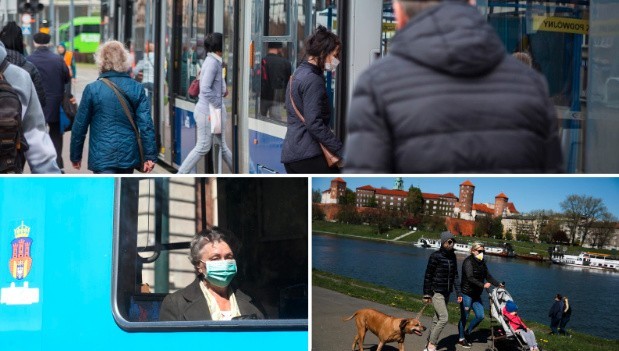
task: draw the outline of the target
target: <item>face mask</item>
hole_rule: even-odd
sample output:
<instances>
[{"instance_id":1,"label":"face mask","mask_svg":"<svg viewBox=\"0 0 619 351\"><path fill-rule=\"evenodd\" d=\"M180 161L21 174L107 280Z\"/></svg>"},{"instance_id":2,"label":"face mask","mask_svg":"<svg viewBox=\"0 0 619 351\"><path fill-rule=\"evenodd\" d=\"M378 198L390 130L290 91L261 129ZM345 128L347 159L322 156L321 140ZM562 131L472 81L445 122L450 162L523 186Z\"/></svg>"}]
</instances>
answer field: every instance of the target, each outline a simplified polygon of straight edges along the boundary
<instances>
[{"instance_id":1,"label":"face mask","mask_svg":"<svg viewBox=\"0 0 619 351\"><path fill-rule=\"evenodd\" d=\"M484 253L480 253L476 255L475 254L475 258L476 258L480 261L482 261L484 256Z\"/></svg>"},{"instance_id":2,"label":"face mask","mask_svg":"<svg viewBox=\"0 0 619 351\"><path fill-rule=\"evenodd\" d=\"M206 272L205 279L210 283L216 286L221 287L227 287L230 283L234 277L237 271L236 261L234 260L226 260L208 261L204 262L206 266Z\"/></svg>"},{"instance_id":3,"label":"face mask","mask_svg":"<svg viewBox=\"0 0 619 351\"><path fill-rule=\"evenodd\" d=\"M340 62L337 58L334 57L331 62L327 62L325 65L325 69L332 72L336 71L337 66L341 63Z\"/></svg>"}]
</instances>

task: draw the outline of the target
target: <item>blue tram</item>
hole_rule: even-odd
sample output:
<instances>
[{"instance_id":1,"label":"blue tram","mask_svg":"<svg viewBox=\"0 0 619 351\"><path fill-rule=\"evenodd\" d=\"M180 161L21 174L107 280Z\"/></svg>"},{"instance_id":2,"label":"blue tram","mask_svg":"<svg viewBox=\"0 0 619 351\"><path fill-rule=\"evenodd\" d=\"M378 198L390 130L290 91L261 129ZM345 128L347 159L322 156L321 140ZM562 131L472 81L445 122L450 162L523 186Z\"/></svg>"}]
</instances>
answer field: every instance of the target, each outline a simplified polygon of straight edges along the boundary
<instances>
[{"instance_id":1,"label":"blue tram","mask_svg":"<svg viewBox=\"0 0 619 351\"><path fill-rule=\"evenodd\" d=\"M184 348L264 350L278 348L308 350L308 330L307 179L275 179L115 178L33 178L27 179L3 178L0 184L0 350L94 350L114 348L125 350L140 348L167 350ZM184 322L158 322L158 313L161 302L167 294L185 286L195 275L187 258L188 239L208 223L232 229L243 245L237 257L239 271L235 279L241 288L261 300L268 320L251 320Z\"/></svg>"}]
</instances>

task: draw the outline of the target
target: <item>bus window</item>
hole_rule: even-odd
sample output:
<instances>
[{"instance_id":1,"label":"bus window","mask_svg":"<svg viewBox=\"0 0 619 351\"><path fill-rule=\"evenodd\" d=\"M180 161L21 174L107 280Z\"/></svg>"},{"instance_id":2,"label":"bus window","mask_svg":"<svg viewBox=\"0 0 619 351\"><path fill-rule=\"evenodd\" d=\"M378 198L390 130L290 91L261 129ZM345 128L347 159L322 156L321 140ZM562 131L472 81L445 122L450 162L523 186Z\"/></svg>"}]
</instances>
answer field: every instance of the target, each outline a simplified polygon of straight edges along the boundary
<instances>
[{"instance_id":1,"label":"bus window","mask_svg":"<svg viewBox=\"0 0 619 351\"><path fill-rule=\"evenodd\" d=\"M237 272L232 285L253 299L270 322L262 325L270 327L279 326L306 328L308 315L307 292L308 287L307 212L307 178L268 179L250 178L157 178L153 179L123 178L120 182L115 240L113 293L115 318L122 328L162 329L159 319L160 306L167 295L183 289L196 281L202 284L188 258L190 243L195 234L208 227L217 226L232 232L241 244L234 254L237 264ZM180 323L178 328L192 326L221 327L221 323L189 322ZM173 331L176 325L167 323L166 327Z\"/></svg>"},{"instance_id":2,"label":"bus window","mask_svg":"<svg viewBox=\"0 0 619 351\"><path fill-rule=\"evenodd\" d=\"M188 94L187 90L192 80L196 79L202 63L206 57L204 45L204 40L207 33L207 2L204 0L182 0L181 28L180 55L179 61L180 65L179 77L180 83L178 92L176 91L177 96L187 99L191 99Z\"/></svg>"}]
</instances>

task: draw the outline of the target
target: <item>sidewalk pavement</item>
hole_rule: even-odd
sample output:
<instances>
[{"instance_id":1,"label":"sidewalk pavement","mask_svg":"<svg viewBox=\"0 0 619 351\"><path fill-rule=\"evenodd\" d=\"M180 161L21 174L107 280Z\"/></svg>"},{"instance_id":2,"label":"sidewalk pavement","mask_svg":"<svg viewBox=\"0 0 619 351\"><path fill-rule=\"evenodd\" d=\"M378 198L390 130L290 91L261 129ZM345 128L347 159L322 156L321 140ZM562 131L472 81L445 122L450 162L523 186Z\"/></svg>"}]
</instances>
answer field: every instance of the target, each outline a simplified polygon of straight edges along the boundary
<instances>
[{"instance_id":1,"label":"sidewalk pavement","mask_svg":"<svg viewBox=\"0 0 619 351\"><path fill-rule=\"evenodd\" d=\"M350 317L357 310L363 308L372 308L395 317L409 318L415 317L416 313L360 299L319 287L312 286L312 350L323 351L350 351L356 332L355 320L344 321L341 319ZM460 346L455 346L458 340L458 330L457 325L449 324L443 329L437 350L461 351L465 350L478 351L485 351L489 345L487 341L488 330L474 331L472 335L474 339L472 348L466 350ZM430 317L421 317L421 323L428 328L422 337L414 334L407 334L404 343L404 349L408 351L420 351L424 349L429 335L432 322ZM375 351L379 340L372 332L367 331L364 343L364 350L370 350ZM397 351L397 342L385 344L382 351Z\"/></svg>"}]
</instances>

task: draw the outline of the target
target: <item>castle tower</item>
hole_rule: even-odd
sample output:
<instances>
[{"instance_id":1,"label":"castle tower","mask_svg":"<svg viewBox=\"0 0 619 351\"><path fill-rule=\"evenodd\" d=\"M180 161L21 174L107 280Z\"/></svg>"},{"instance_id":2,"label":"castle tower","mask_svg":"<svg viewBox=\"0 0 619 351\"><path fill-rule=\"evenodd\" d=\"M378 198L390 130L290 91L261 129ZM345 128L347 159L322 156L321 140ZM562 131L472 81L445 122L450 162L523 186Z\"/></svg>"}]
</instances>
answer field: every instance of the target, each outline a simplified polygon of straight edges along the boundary
<instances>
[{"instance_id":1,"label":"castle tower","mask_svg":"<svg viewBox=\"0 0 619 351\"><path fill-rule=\"evenodd\" d=\"M461 214L468 213L472 213L473 202L475 187L469 180L467 180L460 185L459 200L456 206Z\"/></svg>"},{"instance_id":2,"label":"castle tower","mask_svg":"<svg viewBox=\"0 0 619 351\"><path fill-rule=\"evenodd\" d=\"M395 179L393 190L403 190L403 178L401 177L399 177Z\"/></svg>"},{"instance_id":3,"label":"castle tower","mask_svg":"<svg viewBox=\"0 0 619 351\"><path fill-rule=\"evenodd\" d=\"M493 217L502 217L503 213L507 206L508 198L504 193L500 193L499 195L495 196L495 200L494 213Z\"/></svg>"},{"instance_id":4,"label":"castle tower","mask_svg":"<svg viewBox=\"0 0 619 351\"><path fill-rule=\"evenodd\" d=\"M344 196L346 192L346 182L344 179L340 178L336 178L331 181L330 193L332 201L333 200L337 203L340 196Z\"/></svg>"}]
</instances>

